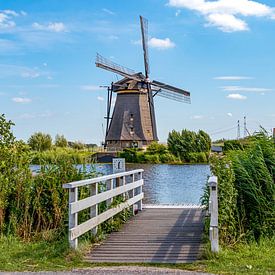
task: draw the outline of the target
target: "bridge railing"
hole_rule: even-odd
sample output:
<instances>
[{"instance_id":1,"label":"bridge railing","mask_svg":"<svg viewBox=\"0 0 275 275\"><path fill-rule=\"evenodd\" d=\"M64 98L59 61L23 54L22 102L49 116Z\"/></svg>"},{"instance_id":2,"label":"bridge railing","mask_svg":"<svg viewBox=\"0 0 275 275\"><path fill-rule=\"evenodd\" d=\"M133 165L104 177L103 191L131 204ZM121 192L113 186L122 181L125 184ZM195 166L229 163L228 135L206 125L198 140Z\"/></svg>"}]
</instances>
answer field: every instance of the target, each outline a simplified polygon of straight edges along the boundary
<instances>
[{"instance_id":1,"label":"bridge railing","mask_svg":"<svg viewBox=\"0 0 275 275\"><path fill-rule=\"evenodd\" d=\"M210 194L209 201L209 206L210 222L209 235L211 246L211 251L217 253L219 250L219 241L218 220L218 180L216 176L213 176L209 178L208 182Z\"/></svg>"},{"instance_id":2,"label":"bridge railing","mask_svg":"<svg viewBox=\"0 0 275 275\"><path fill-rule=\"evenodd\" d=\"M63 188L69 189L69 243L72 248L76 249L78 245L78 237L91 230L93 234L97 234L97 226L132 205L134 211L137 209L142 211L142 200L144 196L142 191L143 181L142 175L143 169L134 170L120 173L118 173L74 182L63 184ZM106 201L106 204L110 206L114 198L114 197L122 195L124 199L121 203L99 214L99 204ZM90 210L90 219L78 225L78 213L89 208ZM88 186L90 190L90 196L83 199L79 200L79 188L83 187ZM100 190L100 186L103 182L106 190Z\"/></svg>"}]
</instances>

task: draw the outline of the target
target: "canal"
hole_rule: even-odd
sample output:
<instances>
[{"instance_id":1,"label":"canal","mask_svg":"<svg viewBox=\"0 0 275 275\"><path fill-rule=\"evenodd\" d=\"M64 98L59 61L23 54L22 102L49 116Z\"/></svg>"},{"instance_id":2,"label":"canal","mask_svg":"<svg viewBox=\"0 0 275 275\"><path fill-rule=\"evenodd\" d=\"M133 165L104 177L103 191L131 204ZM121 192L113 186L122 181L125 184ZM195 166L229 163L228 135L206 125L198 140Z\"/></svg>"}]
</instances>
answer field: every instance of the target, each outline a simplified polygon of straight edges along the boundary
<instances>
[{"instance_id":1,"label":"canal","mask_svg":"<svg viewBox=\"0 0 275 275\"><path fill-rule=\"evenodd\" d=\"M145 196L144 203L151 204L180 204L184 203L191 204L200 204L200 199L203 193L203 189L206 183L208 175L210 175L210 170L209 165L177 165L155 164L126 164L126 170L131 170L140 168L144 169L144 188L143 188ZM112 164L96 164L96 170L105 174L112 174Z\"/></svg>"}]
</instances>

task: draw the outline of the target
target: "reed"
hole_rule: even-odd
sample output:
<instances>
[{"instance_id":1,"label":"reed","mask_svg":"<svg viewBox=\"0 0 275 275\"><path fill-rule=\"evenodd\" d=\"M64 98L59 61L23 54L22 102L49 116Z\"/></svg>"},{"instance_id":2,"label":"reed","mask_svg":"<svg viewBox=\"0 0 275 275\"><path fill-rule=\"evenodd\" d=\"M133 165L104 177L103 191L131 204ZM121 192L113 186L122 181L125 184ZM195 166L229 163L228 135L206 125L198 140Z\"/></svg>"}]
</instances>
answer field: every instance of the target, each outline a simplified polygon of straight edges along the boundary
<instances>
[{"instance_id":1,"label":"reed","mask_svg":"<svg viewBox=\"0 0 275 275\"><path fill-rule=\"evenodd\" d=\"M246 147L241 150L233 150L229 151L223 156L212 156L210 161L212 173L218 176L219 184L218 190L219 208L219 217L220 239L222 243L232 245L241 240L246 241L254 240L258 241L262 238L267 237L273 237L275 233L275 151L274 141L263 132L261 132L250 138L249 143ZM209 197L206 188L203 198L203 203L207 206Z\"/></svg>"}]
</instances>

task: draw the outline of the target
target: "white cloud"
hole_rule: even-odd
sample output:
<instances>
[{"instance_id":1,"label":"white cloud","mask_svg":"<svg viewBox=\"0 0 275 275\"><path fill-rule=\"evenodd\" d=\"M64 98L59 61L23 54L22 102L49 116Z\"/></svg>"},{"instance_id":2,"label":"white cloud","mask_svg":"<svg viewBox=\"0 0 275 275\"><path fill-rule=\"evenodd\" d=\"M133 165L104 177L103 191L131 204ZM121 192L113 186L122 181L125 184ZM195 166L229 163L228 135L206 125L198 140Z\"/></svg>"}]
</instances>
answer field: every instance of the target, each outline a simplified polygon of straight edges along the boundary
<instances>
[{"instance_id":1,"label":"white cloud","mask_svg":"<svg viewBox=\"0 0 275 275\"><path fill-rule=\"evenodd\" d=\"M237 100L246 100L247 98L247 97L240 94L229 94L227 97L227 98Z\"/></svg>"},{"instance_id":2,"label":"white cloud","mask_svg":"<svg viewBox=\"0 0 275 275\"><path fill-rule=\"evenodd\" d=\"M118 36L114 35L110 35L106 37L106 39L111 40L117 40L120 38Z\"/></svg>"},{"instance_id":3,"label":"white cloud","mask_svg":"<svg viewBox=\"0 0 275 275\"><path fill-rule=\"evenodd\" d=\"M245 21L237 18L234 15L230 14L222 14L214 13L216 14L211 14L207 16L208 24L207 22L206 26L215 26L217 27L224 32L228 32L245 31L249 30L249 29Z\"/></svg>"},{"instance_id":4,"label":"white cloud","mask_svg":"<svg viewBox=\"0 0 275 275\"><path fill-rule=\"evenodd\" d=\"M104 101L104 98L100 96L97 96L97 100L102 101Z\"/></svg>"},{"instance_id":5,"label":"white cloud","mask_svg":"<svg viewBox=\"0 0 275 275\"><path fill-rule=\"evenodd\" d=\"M36 78L40 76L40 73L39 72L30 70L31 71L26 71L21 73L22 78Z\"/></svg>"},{"instance_id":6,"label":"white cloud","mask_svg":"<svg viewBox=\"0 0 275 275\"><path fill-rule=\"evenodd\" d=\"M234 116L233 115L233 114L229 112L229 113L226 114L230 117Z\"/></svg>"},{"instance_id":7,"label":"white cloud","mask_svg":"<svg viewBox=\"0 0 275 275\"><path fill-rule=\"evenodd\" d=\"M103 87L101 87L97 85L83 85L80 87L82 90L91 91L96 91L106 89Z\"/></svg>"},{"instance_id":8,"label":"white cloud","mask_svg":"<svg viewBox=\"0 0 275 275\"><path fill-rule=\"evenodd\" d=\"M205 20L209 23L205 25L210 25L218 27L222 31L226 32L245 31L249 29L248 24L243 20L238 17L246 17L250 16L257 17L264 17L272 19L275 19L275 10L274 8L256 1L248 0L218 0L214 1L200 0L169 0L169 5L173 7L180 8L185 8L196 11L205 17Z\"/></svg>"},{"instance_id":9,"label":"white cloud","mask_svg":"<svg viewBox=\"0 0 275 275\"><path fill-rule=\"evenodd\" d=\"M16 103L30 103L32 100L29 98L18 97L14 97L13 99L12 97L12 101L14 101Z\"/></svg>"},{"instance_id":10,"label":"white cloud","mask_svg":"<svg viewBox=\"0 0 275 275\"><path fill-rule=\"evenodd\" d=\"M65 23L59 22L53 22L46 24L40 24L36 22L32 24L32 27L37 30L51 31L54 32L65 32L67 30L64 24Z\"/></svg>"},{"instance_id":11,"label":"white cloud","mask_svg":"<svg viewBox=\"0 0 275 275\"><path fill-rule=\"evenodd\" d=\"M215 80L227 80L231 81L248 80L253 79L252 77L240 76L220 76L218 77L214 77Z\"/></svg>"},{"instance_id":12,"label":"white cloud","mask_svg":"<svg viewBox=\"0 0 275 275\"><path fill-rule=\"evenodd\" d=\"M116 14L112 11L106 8L103 8L102 11L110 15L114 15Z\"/></svg>"},{"instance_id":13,"label":"white cloud","mask_svg":"<svg viewBox=\"0 0 275 275\"><path fill-rule=\"evenodd\" d=\"M261 93L270 92L273 90L271 89L265 88L249 87L233 86L224 86L221 88L225 91L234 92L250 92Z\"/></svg>"},{"instance_id":14,"label":"white cloud","mask_svg":"<svg viewBox=\"0 0 275 275\"><path fill-rule=\"evenodd\" d=\"M4 11L0 11L0 29L8 29L13 28L17 25L16 24L13 19L15 17L19 15L15 11L9 10L2 10Z\"/></svg>"},{"instance_id":15,"label":"white cloud","mask_svg":"<svg viewBox=\"0 0 275 275\"><path fill-rule=\"evenodd\" d=\"M36 67L32 68L28 67L15 65L5 64L0 64L0 78L11 77L15 77L30 78L32 79L44 76L44 77L48 77L52 74L50 72L44 71Z\"/></svg>"},{"instance_id":16,"label":"white cloud","mask_svg":"<svg viewBox=\"0 0 275 275\"><path fill-rule=\"evenodd\" d=\"M190 118L196 120L197 120L205 118L201 115L195 115Z\"/></svg>"},{"instance_id":17,"label":"white cloud","mask_svg":"<svg viewBox=\"0 0 275 275\"><path fill-rule=\"evenodd\" d=\"M175 47L175 43L170 40L169 38L161 39L156 38L152 37L154 38L149 39L148 44L150 47L162 50L165 49L173 48Z\"/></svg>"}]
</instances>

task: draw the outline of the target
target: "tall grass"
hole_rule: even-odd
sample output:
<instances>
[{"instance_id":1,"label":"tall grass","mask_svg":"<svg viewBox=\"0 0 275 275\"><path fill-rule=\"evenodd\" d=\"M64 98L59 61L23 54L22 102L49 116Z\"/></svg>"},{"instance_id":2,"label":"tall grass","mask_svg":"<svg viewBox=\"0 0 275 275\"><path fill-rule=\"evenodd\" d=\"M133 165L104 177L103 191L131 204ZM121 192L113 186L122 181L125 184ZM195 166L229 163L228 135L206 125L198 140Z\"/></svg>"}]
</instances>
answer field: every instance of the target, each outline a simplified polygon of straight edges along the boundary
<instances>
[{"instance_id":1,"label":"tall grass","mask_svg":"<svg viewBox=\"0 0 275 275\"><path fill-rule=\"evenodd\" d=\"M275 148L273 139L264 133L259 133L250 139L248 146L241 150L234 150L228 151L226 155L221 157L217 156L212 156L210 161L212 173L218 176L219 223L220 233L220 240L225 244L233 244L240 240L248 241L253 240L259 241L263 237L272 237L275 233ZM203 201L206 205L208 201L208 192L205 192Z\"/></svg>"}]
</instances>

